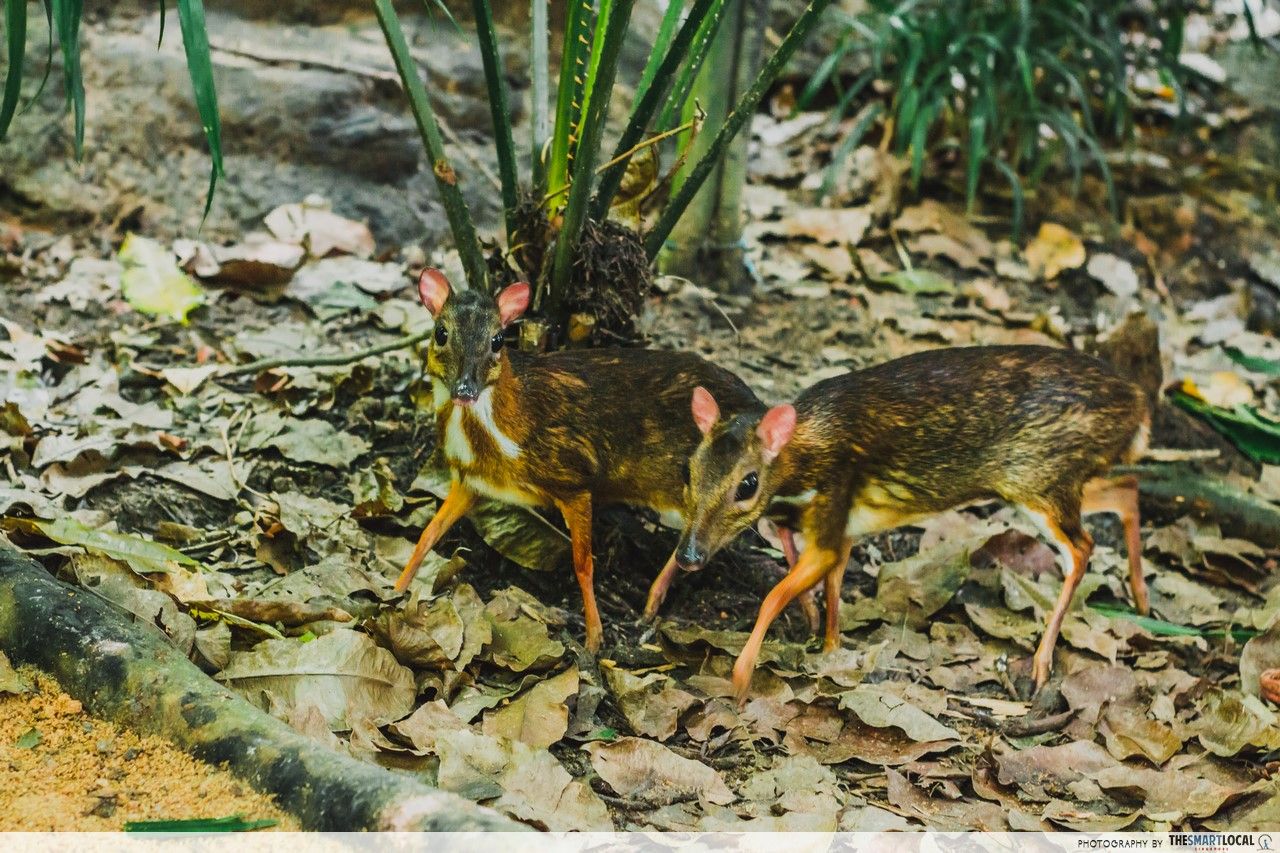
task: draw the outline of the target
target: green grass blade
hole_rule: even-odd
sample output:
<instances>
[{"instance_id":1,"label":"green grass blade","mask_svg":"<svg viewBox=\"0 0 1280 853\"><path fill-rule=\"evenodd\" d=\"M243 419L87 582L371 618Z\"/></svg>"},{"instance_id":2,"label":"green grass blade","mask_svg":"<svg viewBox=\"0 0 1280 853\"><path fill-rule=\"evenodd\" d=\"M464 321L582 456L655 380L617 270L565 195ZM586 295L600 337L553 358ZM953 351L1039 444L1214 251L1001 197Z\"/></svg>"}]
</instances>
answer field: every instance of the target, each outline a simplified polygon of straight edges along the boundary
<instances>
[{"instance_id":1,"label":"green grass blade","mask_svg":"<svg viewBox=\"0 0 1280 853\"><path fill-rule=\"evenodd\" d=\"M80 48L80 26L83 10L83 0L52 0L52 16L63 59L64 86L67 102L74 111L74 147L77 160L82 159L84 134L85 100Z\"/></svg>"},{"instance_id":2,"label":"green grass blade","mask_svg":"<svg viewBox=\"0 0 1280 853\"><path fill-rule=\"evenodd\" d=\"M701 158L693 167L665 208L657 223L645 239L645 249L650 260L656 258L674 227L716 165L731 140L748 122L766 93L776 80L795 52L808 37L833 0L811 0L774 53L765 64L750 87L734 107Z\"/></svg>"},{"instance_id":3,"label":"green grass blade","mask_svg":"<svg viewBox=\"0 0 1280 853\"><path fill-rule=\"evenodd\" d=\"M442 14L460 35L464 32L443 0L423 0L423 4L429 14L434 5L435 10Z\"/></svg>"},{"instance_id":4,"label":"green grass blade","mask_svg":"<svg viewBox=\"0 0 1280 853\"><path fill-rule=\"evenodd\" d=\"M986 138L987 126L987 115L975 106L975 113L971 116L969 124L969 145L966 164L966 207L969 214L973 214L975 204L980 173L987 156Z\"/></svg>"},{"instance_id":5,"label":"green grass blade","mask_svg":"<svg viewBox=\"0 0 1280 853\"><path fill-rule=\"evenodd\" d=\"M26 0L5 0L5 29L7 34L8 54L8 64L3 95L0 105L0 141L5 138L19 100L25 61L25 47L27 33Z\"/></svg>"},{"instance_id":6,"label":"green grass blade","mask_svg":"<svg viewBox=\"0 0 1280 853\"><path fill-rule=\"evenodd\" d=\"M243 832L276 826L278 822L272 819L246 820L241 814L228 817L160 820L128 821L125 825L125 832L175 833L190 832L206 833L221 832Z\"/></svg>"},{"instance_id":7,"label":"green grass blade","mask_svg":"<svg viewBox=\"0 0 1280 853\"><path fill-rule=\"evenodd\" d=\"M54 40L54 27L50 0L42 0L42 6L45 13L47 24L47 45L45 69L36 91L22 108L22 112L29 108L31 104L37 101L43 92L51 75L53 62Z\"/></svg>"},{"instance_id":8,"label":"green grass blade","mask_svg":"<svg viewBox=\"0 0 1280 853\"><path fill-rule=\"evenodd\" d=\"M607 7L608 15L603 24L599 55L591 78L586 84L591 88L587 111L581 122L581 136L572 170L570 189L564 211L563 223L556 240L552 280L546 307L548 317L558 320L566 303L569 277L577 243L586 215L602 133L605 125L621 48L625 38L635 0L616 0Z\"/></svg>"},{"instance_id":9,"label":"green grass blade","mask_svg":"<svg viewBox=\"0 0 1280 853\"><path fill-rule=\"evenodd\" d=\"M552 206L558 208L563 202L563 190L568 184L570 162L573 156L574 132L579 120L579 85L591 48L591 41L586 37L592 21L592 9L588 0L568 0L564 38L557 92L555 121L546 171L546 191L548 195L555 194Z\"/></svg>"},{"instance_id":10,"label":"green grass blade","mask_svg":"<svg viewBox=\"0 0 1280 853\"><path fill-rule=\"evenodd\" d=\"M550 135L549 106L549 30L548 13L550 0L531 0L531 43L530 47L531 91L530 149L532 182L535 193L540 194L545 191L545 175L543 161L543 149Z\"/></svg>"},{"instance_id":11,"label":"green grass blade","mask_svg":"<svg viewBox=\"0 0 1280 853\"><path fill-rule=\"evenodd\" d=\"M641 99L657 75L659 66L666 56L676 31L684 5L684 0L669 0L651 51L636 88L636 100Z\"/></svg>"},{"instance_id":12,"label":"green grass blade","mask_svg":"<svg viewBox=\"0 0 1280 853\"><path fill-rule=\"evenodd\" d=\"M500 178L508 246L512 245L516 228L514 217L518 199L518 178L508 93L489 0L473 0L472 4L488 92Z\"/></svg>"},{"instance_id":13,"label":"green grass blade","mask_svg":"<svg viewBox=\"0 0 1280 853\"><path fill-rule=\"evenodd\" d=\"M574 134L580 142L582 135L582 122L589 113L595 90L606 37L606 22L610 19L614 0L597 0L598 4L595 26L591 41L591 50L587 61L585 73L580 81L579 120ZM571 166L571 177L573 171Z\"/></svg>"},{"instance_id":14,"label":"green grass blade","mask_svg":"<svg viewBox=\"0 0 1280 853\"><path fill-rule=\"evenodd\" d=\"M703 19L698 22L688 53L688 59L682 67L659 116L657 127L661 130L669 130L682 122L684 107L693 89L703 64L710 52L730 0L717 0ZM688 19L694 19L692 12Z\"/></svg>"},{"instance_id":15,"label":"green grass blade","mask_svg":"<svg viewBox=\"0 0 1280 853\"><path fill-rule=\"evenodd\" d=\"M820 197L825 198L833 189L836 176L841 165L858 145L872 126L874 122L884 111L884 104L876 100L868 105L835 152L829 165L819 192Z\"/></svg>"},{"instance_id":16,"label":"green grass blade","mask_svg":"<svg viewBox=\"0 0 1280 853\"><path fill-rule=\"evenodd\" d=\"M483 291L487 289L487 270L470 214L457 183L457 176L448 160L443 141L429 100L391 0L374 0L375 11L407 96L427 152L460 258L470 287Z\"/></svg>"},{"instance_id":17,"label":"green grass blade","mask_svg":"<svg viewBox=\"0 0 1280 853\"><path fill-rule=\"evenodd\" d=\"M718 15L724 4L721 0L695 0L682 26L670 43L655 72L656 84L649 87L637 98L627 124L614 149L613 160L620 157L640 142L650 121L665 96L671 80L691 50L691 45L709 15ZM619 160L602 174L589 214L594 220L604 220L625 174L629 158Z\"/></svg>"},{"instance_id":18,"label":"green grass blade","mask_svg":"<svg viewBox=\"0 0 1280 853\"><path fill-rule=\"evenodd\" d=\"M224 175L220 118L209 43L204 12L203 0L178 0L179 21L188 68L192 83L195 100L203 131L209 146L212 162L203 218L207 218L211 207L218 179Z\"/></svg>"},{"instance_id":19,"label":"green grass blade","mask_svg":"<svg viewBox=\"0 0 1280 853\"><path fill-rule=\"evenodd\" d=\"M1012 228L1011 239L1016 246L1021 244L1024 221L1024 194L1021 182L1016 172L1008 162L1002 158L993 158L991 162L998 172L1004 175L1010 186L1012 203Z\"/></svg>"},{"instance_id":20,"label":"green grass blade","mask_svg":"<svg viewBox=\"0 0 1280 853\"><path fill-rule=\"evenodd\" d=\"M1152 634L1159 636L1189 636L1211 638L1221 638L1230 635L1234 641L1241 643L1246 642L1259 634L1258 630L1243 628L1211 628L1207 629L1182 625L1139 614L1123 607L1089 604L1088 608L1103 615L1132 622Z\"/></svg>"},{"instance_id":21,"label":"green grass blade","mask_svg":"<svg viewBox=\"0 0 1280 853\"><path fill-rule=\"evenodd\" d=\"M157 42L157 50L162 46L165 30L167 11L167 5L164 0L159 1L160 10L159 32Z\"/></svg>"}]
</instances>

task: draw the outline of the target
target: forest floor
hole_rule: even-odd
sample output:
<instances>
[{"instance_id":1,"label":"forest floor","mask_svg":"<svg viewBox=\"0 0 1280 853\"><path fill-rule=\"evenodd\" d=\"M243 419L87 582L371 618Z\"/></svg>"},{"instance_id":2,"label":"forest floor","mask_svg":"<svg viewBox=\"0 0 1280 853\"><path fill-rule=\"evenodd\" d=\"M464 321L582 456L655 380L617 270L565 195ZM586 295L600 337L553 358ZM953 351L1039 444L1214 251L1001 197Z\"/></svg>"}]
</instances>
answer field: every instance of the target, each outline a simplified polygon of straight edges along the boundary
<instances>
[{"instance_id":1,"label":"forest floor","mask_svg":"<svg viewBox=\"0 0 1280 853\"><path fill-rule=\"evenodd\" d=\"M1274 549L1225 533L1219 521L1144 501L1144 545L1154 618L1137 618L1126 592L1123 548L1113 519L1090 520L1099 545L1059 641L1054 681L1031 699L1028 660L1061 579L1052 553L1016 515L994 507L957 511L858 544L842 595L843 649L825 656L795 611L775 623L749 703L739 711L728 698L728 671L780 559L763 537L745 537L699 574L678 579L655 632L637 623L649 584L676 536L629 509L600 513L594 533L605 646L595 659L583 651L581 607L561 527L513 510L486 512L447 535L404 600L391 585L441 494L418 354L407 348L334 366L290 365L236 372L252 360L353 352L428 329L431 319L413 298L410 272L428 259L416 248L377 253L367 229L315 206L293 205L236 245L164 244L103 229L59 233L0 221L0 377L7 486L0 486L4 533L61 577L95 591L163 631L209 673L326 746L409 773L547 829L1165 829L1261 827L1280 821L1277 708L1258 697L1258 673L1280 666L1280 594ZM1114 165L1123 197L1123 224L1109 226L1098 182L1087 177L1079 197L1047 184L1030 206L1031 234L1013 244L1008 219L966 219L952 184L942 179L908 193L901 163L874 148L859 149L828 210L816 208L802 177L827 156L841 129L807 114L758 122L747 199L749 257L760 281L750 298L718 295L704 283L660 279L641 324L654 346L689 348L741 373L765 400L784 401L815 380L921 349L968 344L1045 343L1102 352L1159 398L1153 444L1175 460L1244 493L1280 503L1279 430L1280 218L1275 171L1202 140L1150 139L1152 150ZM270 809L226 795L216 811L264 817ZM14 753L24 725L0 724L0 756ZM183 800L166 817L207 816Z\"/></svg>"}]
</instances>

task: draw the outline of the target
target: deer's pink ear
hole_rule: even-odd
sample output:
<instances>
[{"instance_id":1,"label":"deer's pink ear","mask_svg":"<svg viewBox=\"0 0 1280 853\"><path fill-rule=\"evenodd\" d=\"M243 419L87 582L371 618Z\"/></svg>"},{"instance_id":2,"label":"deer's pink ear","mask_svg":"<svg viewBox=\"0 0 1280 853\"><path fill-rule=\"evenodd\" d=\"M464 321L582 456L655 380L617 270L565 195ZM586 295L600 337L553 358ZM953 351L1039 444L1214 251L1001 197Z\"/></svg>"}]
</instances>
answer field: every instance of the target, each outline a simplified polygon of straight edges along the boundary
<instances>
[{"instance_id":1,"label":"deer's pink ear","mask_svg":"<svg viewBox=\"0 0 1280 853\"><path fill-rule=\"evenodd\" d=\"M697 386L692 393L691 407L694 420L703 436L708 434L720 418L720 410L712 394L702 386Z\"/></svg>"},{"instance_id":2,"label":"deer's pink ear","mask_svg":"<svg viewBox=\"0 0 1280 853\"><path fill-rule=\"evenodd\" d=\"M772 461L793 436L796 424L796 412L793 406L786 404L770 408L757 427L757 434L762 443L766 461Z\"/></svg>"},{"instance_id":3,"label":"deer's pink ear","mask_svg":"<svg viewBox=\"0 0 1280 853\"><path fill-rule=\"evenodd\" d=\"M428 268L421 272L418 283L418 292L421 302L434 317L438 317L450 295L450 285L445 275L440 269Z\"/></svg>"},{"instance_id":4,"label":"deer's pink ear","mask_svg":"<svg viewBox=\"0 0 1280 853\"><path fill-rule=\"evenodd\" d=\"M510 285L500 292L497 298L501 324L505 327L522 315L528 307L531 293L529 285L524 282L518 282Z\"/></svg>"}]
</instances>

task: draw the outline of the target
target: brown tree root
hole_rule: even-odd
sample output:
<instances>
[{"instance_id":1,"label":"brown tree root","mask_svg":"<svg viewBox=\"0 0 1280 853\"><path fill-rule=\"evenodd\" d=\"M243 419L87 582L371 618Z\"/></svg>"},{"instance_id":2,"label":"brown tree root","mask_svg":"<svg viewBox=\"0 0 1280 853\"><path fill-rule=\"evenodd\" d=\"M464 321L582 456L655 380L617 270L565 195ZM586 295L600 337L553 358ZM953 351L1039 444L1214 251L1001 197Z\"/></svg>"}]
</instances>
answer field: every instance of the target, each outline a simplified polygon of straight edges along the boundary
<instances>
[{"instance_id":1,"label":"brown tree root","mask_svg":"<svg viewBox=\"0 0 1280 853\"><path fill-rule=\"evenodd\" d=\"M1169 464L1141 464L1117 467L1116 472L1137 474L1145 514L1147 506L1171 517L1187 513L1219 523L1225 535L1246 539L1265 548L1280 548L1280 507L1255 495L1247 493L1219 478L1198 472L1190 466Z\"/></svg>"},{"instance_id":2,"label":"brown tree root","mask_svg":"<svg viewBox=\"0 0 1280 853\"><path fill-rule=\"evenodd\" d=\"M514 831L525 827L460 797L332 751L298 733L212 681L167 642L158 630L134 622L94 593L55 581L38 563L5 546L0 546L0 647L15 664L31 664L51 673L68 693L94 713L142 731L162 735L206 762L224 765L259 791L271 795L307 829L335 831Z\"/></svg>"}]
</instances>

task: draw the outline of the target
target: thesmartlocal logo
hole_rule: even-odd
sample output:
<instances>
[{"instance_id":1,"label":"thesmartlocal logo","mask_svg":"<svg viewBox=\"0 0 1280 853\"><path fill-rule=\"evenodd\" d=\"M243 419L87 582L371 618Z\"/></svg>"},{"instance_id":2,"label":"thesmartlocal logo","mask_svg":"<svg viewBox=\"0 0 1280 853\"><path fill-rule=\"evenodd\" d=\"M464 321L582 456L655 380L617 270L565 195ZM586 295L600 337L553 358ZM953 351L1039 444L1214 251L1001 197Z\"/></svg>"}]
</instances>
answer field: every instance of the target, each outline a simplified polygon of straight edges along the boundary
<instances>
[{"instance_id":1,"label":"thesmartlocal logo","mask_svg":"<svg viewBox=\"0 0 1280 853\"><path fill-rule=\"evenodd\" d=\"M1272 838L1270 834L1239 833L1171 833L1168 837L1169 846L1173 848L1193 848L1199 851L1218 851L1241 850L1266 851L1272 850Z\"/></svg>"}]
</instances>

